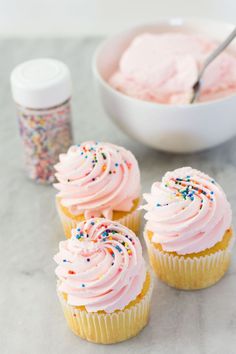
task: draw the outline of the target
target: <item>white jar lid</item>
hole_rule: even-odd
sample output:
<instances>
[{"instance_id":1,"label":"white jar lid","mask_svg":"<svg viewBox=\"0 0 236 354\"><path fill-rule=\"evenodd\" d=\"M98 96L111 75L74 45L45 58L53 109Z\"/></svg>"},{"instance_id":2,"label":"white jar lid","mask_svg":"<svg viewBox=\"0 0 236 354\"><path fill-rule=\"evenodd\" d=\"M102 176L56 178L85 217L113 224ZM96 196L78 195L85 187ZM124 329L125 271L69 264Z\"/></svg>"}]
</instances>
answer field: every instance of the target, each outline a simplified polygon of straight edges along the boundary
<instances>
[{"instance_id":1,"label":"white jar lid","mask_svg":"<svg viewBox=\"0 0 236 354\"><path fill-rule=\"evenodd\" d=\"M18 104L25 107L36 109L43 109L53 107L61 104L71 97L72 89L70 72L68 68L64 63L54 59L44 58L36 59L25 62L17 66L11 73L11 83L13 99Z\"/></svg>"}]
</instances>

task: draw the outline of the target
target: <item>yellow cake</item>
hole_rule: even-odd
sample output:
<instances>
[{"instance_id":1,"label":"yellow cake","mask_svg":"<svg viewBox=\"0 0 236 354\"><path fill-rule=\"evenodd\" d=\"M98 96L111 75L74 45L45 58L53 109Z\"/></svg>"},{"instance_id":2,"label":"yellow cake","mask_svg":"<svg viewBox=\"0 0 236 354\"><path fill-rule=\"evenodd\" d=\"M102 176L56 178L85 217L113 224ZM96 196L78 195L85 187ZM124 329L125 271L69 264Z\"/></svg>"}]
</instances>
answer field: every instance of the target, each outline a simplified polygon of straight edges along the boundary
<instances>
[{"instance_id":1,"label":"yellow cake","mask_svg":"<svg viewBox=\"0 0 236 354\"><path fill-rule=\"evenodd\" d=\"M122 310L117 310L110 314L101 311L90 313L87 312L84 306L72 306L67 303L67 297L65 294L58 292L59 299L68 325L73 332L75 334L86 340L96 343L109 344L121 342L135 336L145 327L148 322L150 310L150 299L152 291L152 280L149 272L147 272L145 282L141 293Z\"/></svg>"},{"instance_id":2,"label":"yellow cake","mask_svg":"<svg viewBox=\"0 0 236 354\"><path fill-rule=\"evenodd\" d=\"M138 210L140 199L138 198L134 200L132 209L128 212L116 211L115 209L113 212L112 220L120 223L126 226L130 229L136 234L138 234L140 227L140 211ZM68 238L71 236L71 230L76 227L77 223L85 220L85 216L82 214L76 215L72 214L69 210L60 203L60 199L59 196L56 200L56 205L58 212L63 228L65 236Z\"/></svg>"},{"instance_id":3,"label":"yellow cake","mask_svg":"<svg viewBox=\"0 0 236 354\"><path fill-rule=\"evenodd\" d=\"M220 241L212 247L203 251L196 253L191 253L187 255L179 255L175 252L165 252L160 244L151 242L153 234L151 231L145 230L145 240L147 245L149 258L151 264L156 274L162 281L175 288L189 290L205 288L215 284L226 272L229 266L231 255L231 247L233 239L233 233L231 228L225 232L222 240Z\"/></svg>"}]
</instances>

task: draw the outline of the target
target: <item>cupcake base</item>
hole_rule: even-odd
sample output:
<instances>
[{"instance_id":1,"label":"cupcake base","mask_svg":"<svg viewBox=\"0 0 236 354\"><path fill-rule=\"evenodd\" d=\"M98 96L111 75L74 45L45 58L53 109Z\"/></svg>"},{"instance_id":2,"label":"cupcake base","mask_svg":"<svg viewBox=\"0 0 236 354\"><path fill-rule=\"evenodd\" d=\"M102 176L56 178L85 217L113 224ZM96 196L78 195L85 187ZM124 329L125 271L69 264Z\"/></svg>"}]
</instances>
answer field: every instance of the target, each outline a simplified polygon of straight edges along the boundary
<instances>
[{"instance_id":1,"label":"cupcake base","mask_svg":"<svg viewBox=\"0 0 236 354\"><path fill-rule=\"evenodd\" d=\"M233 237L232 230L228 230L225 235L229 238L229 242L223 245L222 249L216 251L209 249L208 254L201 255L201 253L197 253L193 256L181 256L171 253L166 252L155 247L153 243L150 240L149 232L145 229L144 236L148 251L150 262L157 276L164 282L170 286L178 289L189 290L202 289L211 286L220 280L228 269L230 263L232 244L233 246Z\"/></svg>"},{"instance_id":2,"label":"cupcake base","mask_svg":"<svg viewBox=\"0 0 236 354\"><path fill-rule=\"evenodd\" d=\"M59 292L58 294L67 323L70 328L74 333L82 338L94 343L109 344L120 342L137 335L146 325L148 321L150 309L150 302L153 285L152 279L150 273L147 273L147 275L143 290L139 296L122 310L114 311L116 312L110 314L102 311L90 313L83 309L68 304L64 295Z\"/></svg>"},{"instance_id":3,"label":"cupcake base","mask_svg":"<svg viewBox=\"0 0 236 354\"><path fill-rule=\"evenodd\" d=\"M140 227L140 212L138 209L139 203L138 199L136 203L135 202L135 207L131 211L126 213L122 212L115 212L114 215L113 221L116 221L127 227L133 231L136 235L139 233ZM64 207L60 204L60 200L56 197L56 205L57 209L63 228L66 238L70 238L71 236L71 230L76 227L78 223L85 220L84 215L71 216L66 212L66 208Z\"/></svg>"}]
</instances>

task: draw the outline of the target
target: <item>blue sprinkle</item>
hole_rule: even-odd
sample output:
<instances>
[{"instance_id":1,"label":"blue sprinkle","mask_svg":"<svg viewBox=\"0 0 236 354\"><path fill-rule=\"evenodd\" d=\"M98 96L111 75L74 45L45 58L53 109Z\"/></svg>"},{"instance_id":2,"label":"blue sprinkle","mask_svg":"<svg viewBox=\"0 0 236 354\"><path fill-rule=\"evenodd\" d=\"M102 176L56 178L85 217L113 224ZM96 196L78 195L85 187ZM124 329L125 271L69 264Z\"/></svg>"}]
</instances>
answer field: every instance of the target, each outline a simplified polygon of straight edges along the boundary
<instances>
[{"instance_id":1,"label":"blue sprinkle","mask_svg":"<svg viewBox=\"0 0 236 354\"><path fill-rule=\"evenodd\" d=\"M156 206L159 207L162 205L160 204L158 202Z\"/></svg>"},{"instance_id":2,"label":"blue sprinkle","mask_svg":"<svg viewBox=\"0 0 236 354\"><path fill-rule=\"evenodd\" d=\"M81 229L79 228L77 228L78 233Z\"/></svg>"},{"instance_id":3,"label":"blue sprinkle","mask_svg":"<svg viewBox=\"0 0 236 354\"><path fill-rule=\"evenodd\" d=\"M210 198L211 201L213 201L213 198Z\"/></svg>"},{"instance_id":4,"label":"blue sprinkle","mask_svg":"<svg viewBox=\"0 0 236 354\"><path fill-rule=\"evenodd\" d=\"M81 235L77 234L76 237L78 239L82 238L81 237Z\"/></svg>"},{"instance_id":5,"label":"blue sprinkle","mask_svg":"<svg viewBox=\"0 0 236 354\"><path fill-rule=\"evenodd\" d=\"M67 260L65 259L63 259L63 262L67 262Z\"/></svg>"},{"instance_id":6,"label":"blue sprinkle","mask_svg":"<svg viewBox=\"0 0 236 354\"><path fill-rule=\"evenodd\" d=\"M91 224L92 225L94 225L96 223L92 221Z\"/></svg>"},{"instance_id":7,"label":"blue sprinkle","mask_svg":"<svg viewBox=\"0 0 236 354\"><path fill-rule=\"evenodd\" d=\"M115 163L115 166L118 167L120 165L117 163Z\"/></svg>"},{"instance_id":8,"label":"blue sprinkle","mask_svg":"<svg viewBox=\"0 0 236 354\"><path fill-rule=\"evenodd\" d=\"M114 247L120 252L122 252L122 249L117 245Z\"/></svg>"},{"instance_id":9,"label":"blue sprinkle","mask_svg":"<svg viewBox=\"0 0 236 354\"><path fill-rule=\"evenodd\" d=\"M212 191L209 193L213 195L215 193Z\"/></svg>"},{"instance_id":10,"label":"blue sprinkle","mask_svg":"<svg viewBox=\"0 0 236 354\"><path fill-rule=\"evenodd\" d=\"M83 155L83 152L79 153L82 155Z\"/></svg>"},{"instance_id":11,"label":"blue sprinkle","mask_svg":"<svg viewBox=\"0 0 236 354\"><path fill-rule=\"evenodd\" d=\"M85 284L80 285L83 287L85 287Z\"/></svg>"}]
</instances>

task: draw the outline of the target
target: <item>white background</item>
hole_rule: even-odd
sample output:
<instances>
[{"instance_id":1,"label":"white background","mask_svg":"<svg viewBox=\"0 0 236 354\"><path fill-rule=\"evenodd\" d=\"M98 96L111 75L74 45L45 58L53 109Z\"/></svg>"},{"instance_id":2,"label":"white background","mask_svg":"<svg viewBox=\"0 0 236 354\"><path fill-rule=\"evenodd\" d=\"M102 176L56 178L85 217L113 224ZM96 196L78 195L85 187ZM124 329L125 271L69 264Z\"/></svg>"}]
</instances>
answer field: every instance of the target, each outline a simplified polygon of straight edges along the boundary
<instances>
[{"instance_id":1,"label":"white background","mask_svg":"<svg viewBox=\"0 0 236 354\"><path fill-rule=\"evenodd\" d=\"M0 36L23 36L30 37L59 36L98 35L109 34L139 23L154 21L160 17L177 16L186 16L209 17L236 23L236 0L147 0L0 0Z\"/></svg>"}]
</instances>

